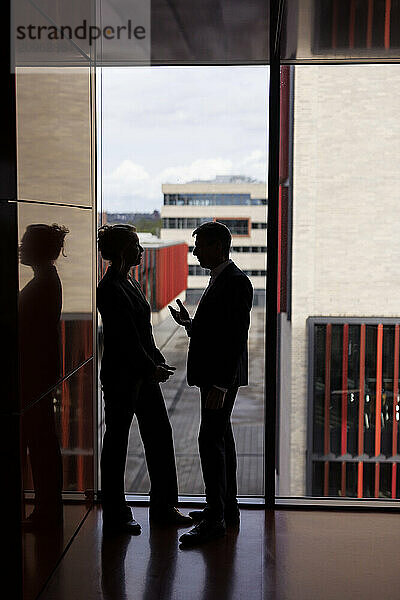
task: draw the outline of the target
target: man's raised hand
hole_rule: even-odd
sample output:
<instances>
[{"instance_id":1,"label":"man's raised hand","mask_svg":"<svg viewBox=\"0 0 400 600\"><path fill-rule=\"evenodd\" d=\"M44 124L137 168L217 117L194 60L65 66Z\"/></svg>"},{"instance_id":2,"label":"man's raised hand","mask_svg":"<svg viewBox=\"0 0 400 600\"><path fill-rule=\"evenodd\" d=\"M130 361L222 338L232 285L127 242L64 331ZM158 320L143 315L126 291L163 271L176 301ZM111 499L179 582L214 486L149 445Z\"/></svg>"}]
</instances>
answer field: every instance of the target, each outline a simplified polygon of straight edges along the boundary
<instances>
[{"instance_id":1,"label":"man's raised hand","mask_svg":"<svg viewBox=\"0 0 400 600\"><path fill-rule=\"evenodd\" d=\"M187 327L191 321L190 316L187 310L182 303L181 300L177 299L177 303L179 307L179 310L177 310L170 305L168 307L174 320L180 325Z\"/></svg>"}]
</instances>

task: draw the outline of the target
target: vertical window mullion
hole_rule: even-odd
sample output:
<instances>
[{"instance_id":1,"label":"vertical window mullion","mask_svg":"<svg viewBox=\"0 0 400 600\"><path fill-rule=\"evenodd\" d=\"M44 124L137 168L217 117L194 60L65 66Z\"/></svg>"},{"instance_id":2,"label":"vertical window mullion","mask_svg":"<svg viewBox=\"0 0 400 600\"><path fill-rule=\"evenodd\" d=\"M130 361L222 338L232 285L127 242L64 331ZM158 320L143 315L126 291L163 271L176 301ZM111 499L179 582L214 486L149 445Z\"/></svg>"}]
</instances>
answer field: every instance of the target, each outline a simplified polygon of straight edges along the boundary
<instances>
[{"instance_id":1,"label":"vertical window mullion","mask_svg":"<svg viewBox=\"0 0 400 600\"><path fill-rule=\"evenodd\" d=\"M342 362L342 391L341 424L341 452L342 458L347 452L347 398L348 376L348 352L349 330L349 326L346 322L343 326ZM341 471L341 487L342 497L346 496L346 462L342 460Z\"/></svg>"},{"instance_id":2,"label":"vertical window mullion","mask_svg":"<svg viewBox=\"0 0 400 600\"><path fill-rule=\"evenodd\" d=\"M393 422L392 435L392 454L393 460L397 453L398 429L398 420L399 414L398 410L399 406L398 401L399 379L399 326L397 323L395 326L394 351L394 366L393 389L393 405L392 418ZM392 464L392 488L391 495L394 500L396 498L397 472L397 464L394 460Z\"/></svg>"},{"instance_id":3,"label":"vertical window mullion","mask_svg":"<svg viewBox=\"0 0 400 600\"><path fill-rule=\"evenodd\" d=\"M325 359L325 386L324 409L324 453L326 458L329 454L330 452L330 384L331 362L331 351L332 329L332 325L328 323L326 326ZM329 496L329 461L326 459L324 465L324 496Z\"/></svg>"},{"instance_id":4,"label":"vertical window mullion","mask_svg":"<svg viewBox=\"0 0 400 600\"><path fill-rule=\"evenodd\" d=\"M265 472L265 500L266 508L275 508L276 447L277 443L277 426L276 422L277 408L277 352L278 348L277 331L277 290L278 210L279 178L280 116L280 16L284 4L280 1L270 3L270 77L269 100L269 129L268 190L269 207L268 224L268 239L266 300L265 356L269 356L265 364L265 396L264 427L265 437L264 450Z\"/></svg>"}]
</instances>

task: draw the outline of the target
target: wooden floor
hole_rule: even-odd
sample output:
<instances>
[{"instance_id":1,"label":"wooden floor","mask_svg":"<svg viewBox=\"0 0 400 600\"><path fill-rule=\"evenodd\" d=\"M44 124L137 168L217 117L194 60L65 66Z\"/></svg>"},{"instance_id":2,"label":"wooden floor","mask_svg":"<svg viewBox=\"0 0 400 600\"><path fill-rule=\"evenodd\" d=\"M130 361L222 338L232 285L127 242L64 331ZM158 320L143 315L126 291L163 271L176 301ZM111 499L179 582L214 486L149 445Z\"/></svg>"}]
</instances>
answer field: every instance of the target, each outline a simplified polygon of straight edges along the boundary
<instances>
[{"instance_id":1,"label":"wooden floor","mask_svg":"<svg viewBox=\"0 0 400 600\"><path fill-rule=\"evenodd\" d=\"M186 360L188 339L184 329L174 324L169 317L154 329L157 343L166 357L168 363L174 365L177 369L174 375L162 388L173 429L180 495L202 495L204 492L197 446L197 438L199 422L199 393L197 388L186 386ZM249 386L240 388L236 402L232 418L238 458L238 494L244 496L263 495L263 482L264 394L263 390L264 370L264 325L265 309L255 307L252 312L252 321L249 340ZM148 494L150 485L144 459L144 453L135 419L131 431L126 474L126 492ZM192 315L195 310L189 307Z\"/></svg>"},{"instance_id":2,"label":"wooden floor","mask_svg":"<svg viewBox=\"0 0 400 600\"><path fill-rule=\"evenodd\" d=\"M183 549L179 547L178 537L189 529L172 527L162 528L148 525L148 508L139 507L134 509L135 518L143 525L141 536L118 535L111 537L102 537L101 510L97 508L91 511L77 536L44 592L40 596L40 600L173 600L209 599L222 600L226 598L254 600L263 598L262 580L263 566L263 545L264 511L243 511L243 525L246 529L246 535L242 535L236 530L230 529L227 536L195 549Z\"/></svg>"},{"instance_id":3,"label":"wooden floor","mask_svg":"<svg viewBox=\"0 0 400 600\"><path fill-rule=\"evenodd\" d=\"M352 513L279 510L272 514L259 510L242 510L242 525L239 533L231 530L225 538L210 542L197 549L180 549L177 537L186 529L149 527L146 507L134 508L136 517L143 526L142 535L135 537L122 535L109 538L102 537L101 510L97 508L91 511L39 600L278 600L400 600L399 570L400 560L400 518L397 514Z\"/></svg>"}]
</instances>

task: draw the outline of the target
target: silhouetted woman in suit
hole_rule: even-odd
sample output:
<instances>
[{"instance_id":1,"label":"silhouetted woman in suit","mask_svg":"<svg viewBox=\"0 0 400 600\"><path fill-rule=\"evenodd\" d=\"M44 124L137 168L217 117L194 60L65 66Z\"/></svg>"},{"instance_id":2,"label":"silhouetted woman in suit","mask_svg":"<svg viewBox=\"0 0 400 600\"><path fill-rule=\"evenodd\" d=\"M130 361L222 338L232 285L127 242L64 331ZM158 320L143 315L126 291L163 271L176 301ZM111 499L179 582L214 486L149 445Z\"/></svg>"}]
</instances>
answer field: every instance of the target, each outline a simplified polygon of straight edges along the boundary
<instances>
[{"instance_id":1,"label":"silhouetted woman in suit","mask_svg":"<svg viewBox=\"0 0 400 600\"><path fill-rule=\"evenodd\" d=\"M104 348L101 366L101 379L104 395L106 431L104 436L101 463L103 526L112 530L127 531L133 534L140 534L140 526L133 518L131 508L125 503L124 476L130 426L135 413L144 447L151 485L150 496L150 519L156 522L190 526L192 520L177 510L178 493L172 430L159 383L167 380L175 369L166 365L164 357L155 345L150 318L151 309L138 283L128 275L131 267L140 264L143 252L135 227L128 225L105 225L99 229L98 236L99 248L103 258L112 262L98 286L97 295L98 308L102 318L104 338Z\"/></svg>"}]
</instances>

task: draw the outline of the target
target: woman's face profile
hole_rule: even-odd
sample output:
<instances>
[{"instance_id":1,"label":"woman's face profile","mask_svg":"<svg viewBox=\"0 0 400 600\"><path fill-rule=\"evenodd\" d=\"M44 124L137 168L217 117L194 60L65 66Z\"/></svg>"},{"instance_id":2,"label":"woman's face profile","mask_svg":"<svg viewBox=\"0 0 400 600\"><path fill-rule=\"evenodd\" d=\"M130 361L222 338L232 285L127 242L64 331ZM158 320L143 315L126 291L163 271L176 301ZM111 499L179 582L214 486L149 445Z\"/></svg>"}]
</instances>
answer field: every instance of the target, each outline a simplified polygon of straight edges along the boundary
<instances>
[{"instance_id":1,"label":"woman's face profile","mask_svg":"<svg viewBox=\"0 0 400 600\"><path fill-rule=\"evenodd\" d=\"M43 261L40 251L38 241L34 236L28 233L25 233L22 238L19 250L20 260L21 264L29 266L33 266Z\"/></svg>"},{"instance_id":2,"label":"woman's face profile","mask_svg":"<svg viewBox=\"0 0 400 600\"><path fill-rule=\"evenodd\" d=\"M140 244L139 239L137 234L133 232L131 235L131 241L125 249L124 254L124 258L127 263L131 266L135 266L140 264L142 258L143 250L142 246Z\"/></svg>"}]
</instances>

